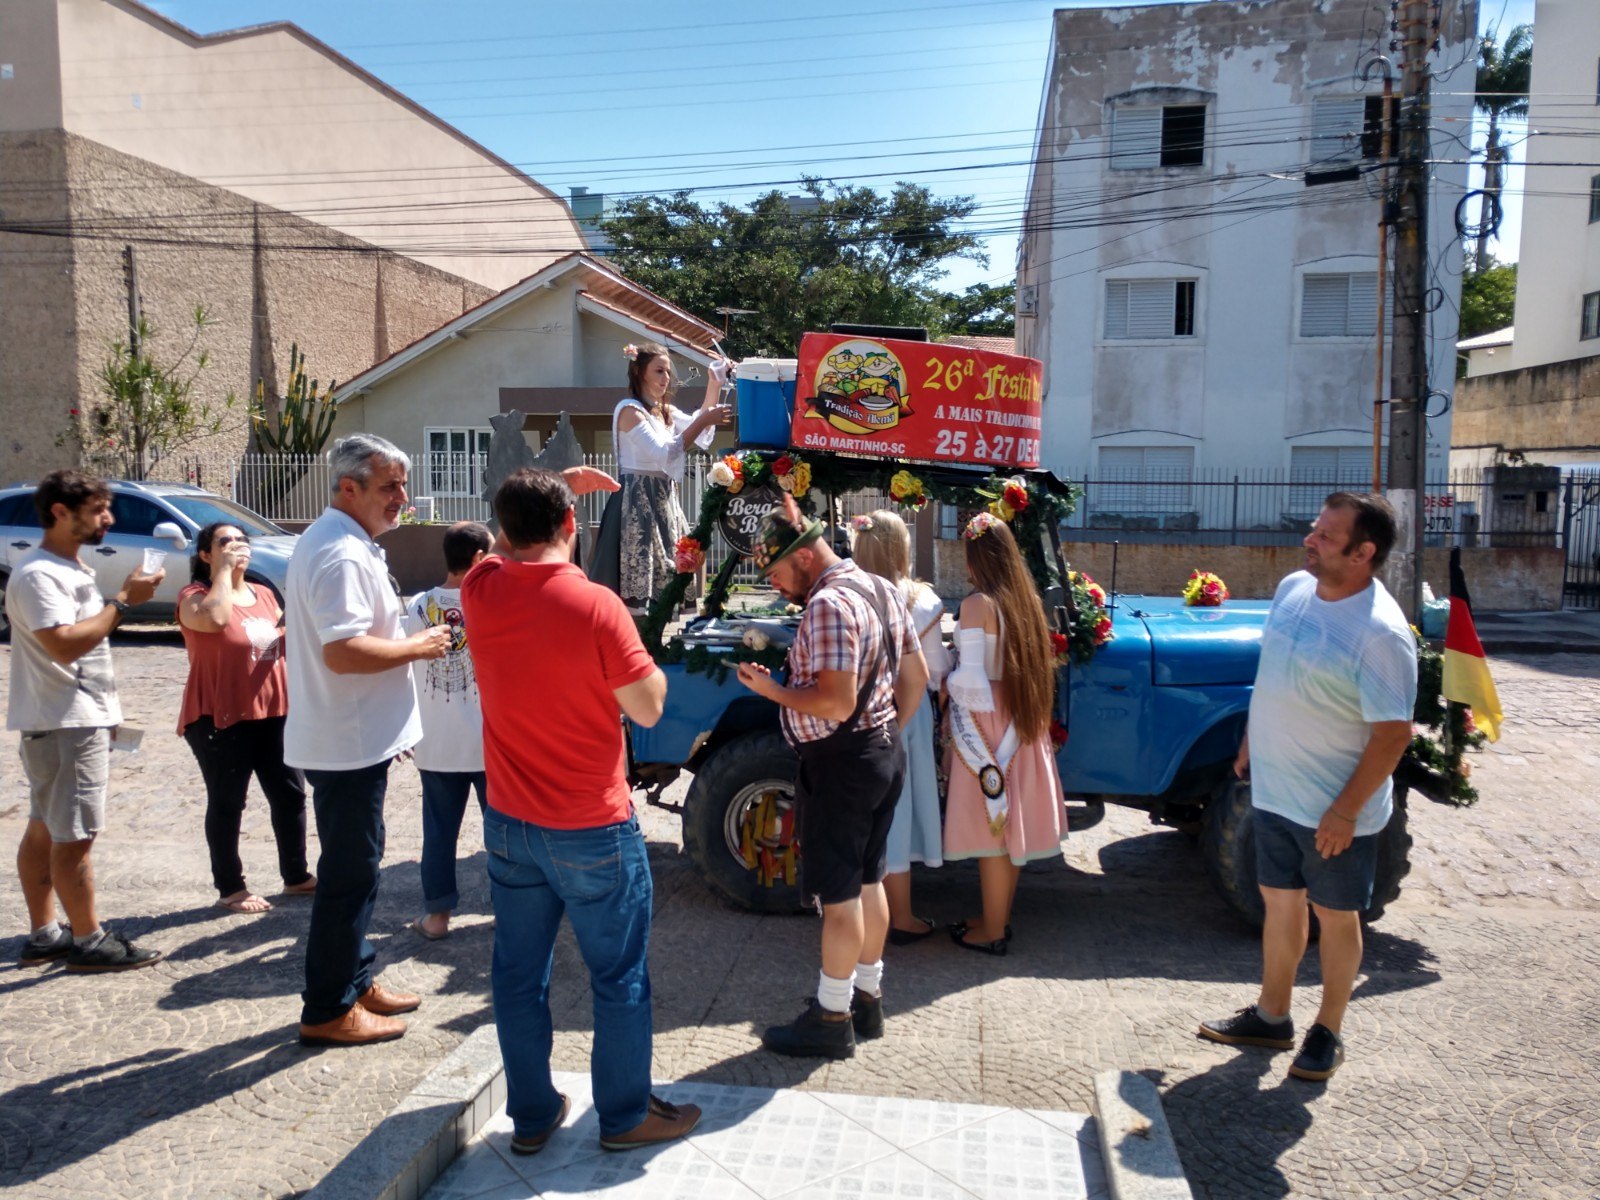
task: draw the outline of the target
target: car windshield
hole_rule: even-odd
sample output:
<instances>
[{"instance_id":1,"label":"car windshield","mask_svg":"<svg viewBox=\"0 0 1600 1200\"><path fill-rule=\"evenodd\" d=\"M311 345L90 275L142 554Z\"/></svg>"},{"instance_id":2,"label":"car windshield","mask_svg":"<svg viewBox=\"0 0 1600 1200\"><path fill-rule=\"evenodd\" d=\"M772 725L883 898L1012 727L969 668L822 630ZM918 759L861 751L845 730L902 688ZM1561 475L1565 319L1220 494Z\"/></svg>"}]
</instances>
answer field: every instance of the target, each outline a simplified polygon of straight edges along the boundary
<instances>
[{"instance_id":1,"label":"car windshield","mask_svg":"<svg viewBox=\"0 0 1600 1200\"><path fill-rule=\"evenodd\" d=\"M164 501L184 514L198 526L203 527L215 521L223 521L236 526L251 537L286 536L286 532L247 508L218 496L187 494L168 494L161 497Z\"/></svg>"}]
</instances>

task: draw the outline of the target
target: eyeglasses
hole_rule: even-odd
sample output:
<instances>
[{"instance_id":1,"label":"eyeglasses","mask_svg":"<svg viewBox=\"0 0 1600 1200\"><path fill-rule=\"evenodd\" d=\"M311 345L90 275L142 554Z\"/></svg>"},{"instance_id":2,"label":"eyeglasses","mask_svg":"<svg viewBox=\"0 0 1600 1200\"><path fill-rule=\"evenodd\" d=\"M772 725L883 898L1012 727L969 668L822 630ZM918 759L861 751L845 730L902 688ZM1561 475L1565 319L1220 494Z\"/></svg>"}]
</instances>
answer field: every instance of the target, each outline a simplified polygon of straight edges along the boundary
<instances>
[{"instance_id":1,"label":"eyeglasses","mask_svg":"<svg viewBox=\"0 0 1600 1200\"><path fill-rule=\"evenodd\" d=\"M245 535L223 535L214 538L214 544L219 547L225 546L235 542L248 545L250 541L249 537Z\"/></svg>"}]
</instances>

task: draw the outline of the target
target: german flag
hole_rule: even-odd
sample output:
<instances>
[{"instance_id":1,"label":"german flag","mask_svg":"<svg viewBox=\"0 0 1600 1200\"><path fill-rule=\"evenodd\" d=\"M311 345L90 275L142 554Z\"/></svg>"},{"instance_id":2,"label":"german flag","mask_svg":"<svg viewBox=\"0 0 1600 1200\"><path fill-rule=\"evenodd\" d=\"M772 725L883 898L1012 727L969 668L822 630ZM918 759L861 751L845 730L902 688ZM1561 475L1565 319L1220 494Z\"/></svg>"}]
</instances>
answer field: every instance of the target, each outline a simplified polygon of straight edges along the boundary
<instances>
[{"instance_id":1,"label":"german flag","mask_svg":"<svg viewBox=\"0 0 1600 1200\"><path fill-rule=\"evenodd\" d=\"M1465 577L1460 564L1460 549L1452 548L1450 559L1450 608L1444 652L1441 693L1446 700L1469 705L1476 724L1491 741L1498 741L1498 727L1503 718L1503 713L1474 622Z\"/></svg>"}]
</instances>

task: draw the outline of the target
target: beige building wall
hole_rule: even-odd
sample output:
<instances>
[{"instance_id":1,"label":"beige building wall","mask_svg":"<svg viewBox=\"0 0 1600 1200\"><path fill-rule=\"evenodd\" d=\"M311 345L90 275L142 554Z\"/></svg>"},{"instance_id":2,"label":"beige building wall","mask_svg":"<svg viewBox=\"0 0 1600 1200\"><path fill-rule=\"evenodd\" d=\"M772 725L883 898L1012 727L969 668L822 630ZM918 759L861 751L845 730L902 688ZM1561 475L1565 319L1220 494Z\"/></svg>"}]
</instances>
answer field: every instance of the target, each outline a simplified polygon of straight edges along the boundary
<instances>
[{"instance_id":1,"label":"beige building wall","mask_svg":"<svg viewBox=\"0 0 1600 1200\"><path fill-rule=\"evenodd\" d=\"M1537 463L1600 462L1600 355L1461 380L1456 387L1455 440L1452 449L1452 466L1488 465L1513 452Z\"/></svg>"},{"instance_id":2,"label":"beige building wall","mask_svg":"<svg viewBox=\"0 0 1600 1200\"><path fill-rule=\"evenodd\" d=\"M181 354L196 305L204 305L213 323L197 344L211 359L195 384L195 396L220 408L229 391L238 398L218 433L184 452L185 456L235 454L247 448L246 400L262 376L272 389L285 383L290 347L297 343L319 380L347 379L489 296L488 289L333 231L68 133L0 133L0 179L32 181L33 187L5 190L0 205L9 221L73 222L75 237L0 235L0 435L0 481L24 481L76 461L68 410L94 402L112 341L127 336L128 298L123 246L133 244L143 311L159 335L152 346L158 362ZM250 213L249 234L200 248L188 238L166 238L164 221L175 212L197 223L240 210ZM102 228L107 213L134 220L145 232L131 243L120 226ZM185 468L176 460L155 474L166 477Z\"/></svg>"},{"instance_id":3,"label":"beige building wall","mask_svg":"<svg viewBox=\"0 0 1600 1200\"><path fill-rule=\"evenodd\" d=\"M11 64L12 78L0 80L0 130L16 131L55 127L412 258L498 291L585 243L568 208L555 194L302 31L286 22L203 37L130 0L0 0L0 59ZM237 204L227 213L215 213L208 233L247 231L251 206Z\"/></svg>"}]
</instances>

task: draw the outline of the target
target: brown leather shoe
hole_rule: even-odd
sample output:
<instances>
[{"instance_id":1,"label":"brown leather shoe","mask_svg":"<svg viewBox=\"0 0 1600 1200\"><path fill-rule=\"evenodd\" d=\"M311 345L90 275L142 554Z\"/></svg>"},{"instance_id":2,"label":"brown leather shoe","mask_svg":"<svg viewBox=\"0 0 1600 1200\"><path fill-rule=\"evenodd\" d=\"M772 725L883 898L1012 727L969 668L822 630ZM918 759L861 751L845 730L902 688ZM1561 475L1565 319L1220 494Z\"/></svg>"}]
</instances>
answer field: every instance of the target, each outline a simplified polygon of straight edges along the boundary
<instances>
[{"instance_id":1,"label":"brown leather shoe","mask_svg":"<svg viewBox=\"0 0 1600 1200\"><path fill-rule=\"evenodd\" d=\"M695 1104L672 1105L651 1094L648 1101L647 1116L639 1125L624 1133L610 1137L602 1136L599 1144L605 1151L624 1151L679 1139L691 1132L701 1118L701 1109Z\"/></svg>"},{"instance_id":2,"label":"brown leather shoe","mask_svg":"<svg viewBox=\"0 0 1600 1200\"><path fill-rule=\"evenodd\" d=\"M357 1000L356 1004L371 1013L387 1017L412 1012L419 1008L421 1002L419 996L389 990L374 982Z\"/></svg>"},{"instance_id":3,"label":"brown leather shoe","mask_svg":"<svg viewBox=\"0 0 1600 1200\"><path fill-rule=\"evenodd\" d=\"M359 1004L353 1005L341 1018L315 1025L300 1024L299 1033L300 1044L310 1046L341 1046L362 1045L398 1039L406 1033L406 1023L398 1019L370 1012Z\"/></svg>"}]
</instances>

